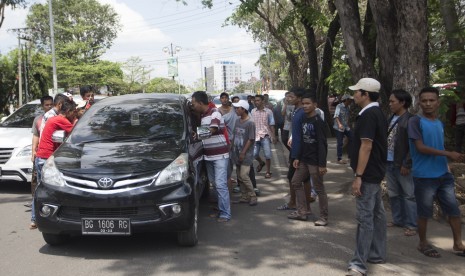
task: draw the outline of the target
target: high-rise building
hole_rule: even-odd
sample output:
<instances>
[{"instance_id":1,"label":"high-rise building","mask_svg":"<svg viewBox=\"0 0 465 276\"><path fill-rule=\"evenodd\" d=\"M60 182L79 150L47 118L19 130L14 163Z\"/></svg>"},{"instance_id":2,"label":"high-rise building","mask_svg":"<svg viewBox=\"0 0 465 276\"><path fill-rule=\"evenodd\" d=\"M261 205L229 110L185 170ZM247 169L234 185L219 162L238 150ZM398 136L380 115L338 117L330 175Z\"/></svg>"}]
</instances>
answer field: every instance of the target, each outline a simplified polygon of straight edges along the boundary
<instances>
[{"instance_id":1,"label":"high-rise building","mask_svg":"<svg viewBox=\"0 0 465 276\"><path fill-rule=\"evenodd\" d=\"M227 92L231 92L241 81L241 65L231 61L215 61L214 65L206 68L207 92L210 93Z\"/></svg>"}]
</instances>

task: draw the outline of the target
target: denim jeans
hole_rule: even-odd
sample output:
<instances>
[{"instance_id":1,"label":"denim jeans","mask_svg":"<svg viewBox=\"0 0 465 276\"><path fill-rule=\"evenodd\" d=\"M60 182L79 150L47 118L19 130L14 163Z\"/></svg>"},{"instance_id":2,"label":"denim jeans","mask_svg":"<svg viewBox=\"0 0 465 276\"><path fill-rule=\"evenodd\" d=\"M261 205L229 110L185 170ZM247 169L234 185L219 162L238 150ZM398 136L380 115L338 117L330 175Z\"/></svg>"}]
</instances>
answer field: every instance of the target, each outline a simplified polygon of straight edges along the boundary
<instances>
[{"instance_id":1,"label":"denim jeans","mask_svg":"<svg viewBox=\"0 0 465 276\"><path fill-rule=\"evenodd\" d=\"M216 189L218 198L219 217L227 219L231 219L230 197L227 182L227 174L229 163L229 158L224 158L216 160L205 160L209 180L213 185Z\"/></svg>"},{"instance_id":2,"label":"denim jeans","mask_svg":"<svg viewBox=\"0 0 465 276\"><path fill-rule=\"evenodd\" d=\"M344 136L347 136L348 139L348 143L347 148L350 148L352 141L352 132L349 130L344 130L344 132L338 131L336 129L337 147L337 159L338 161L342 159L343 145L343 140ZM350 159L350 156L349 157Z\"/></svg>"},{"instance_id":3,"label":"denim jeans","mask_svg":"<svg viewBox=\"0 0 465 276\"><path fill-rule=\"evenodd\" d=\"M415 198L413 178L411 174L404 176L400 174L400 167L396 167L393 162L388 162L386 170L386 174L388 193L390 201L393 223L397 225L411 229L417 229L417 206Z\"/></svg>"},{"instance_id":4,"label":"denim jeans","mask_svg":"<svg viewBox=\"0 0 465 276\"><path fill-rule=\"evenodd\" d=\"M255 158L259 157L261 148L263 148L264 152L265 159L269 159L268 160L272 158L271 145L271 138L268 136L265 137L260 139L259 141L255 141L254 150L254 158Z\"/></svg>"},{"instance_id":5,"label":"denim jeans","mask_svg":"<svg viewBox=\"0 0 465 276\"><path fill-rule=\"evenodd\" d=\"M38 157L36 157L34 163L35 168L37 173L37 186L39 186L41 184L42 168L45 163L47 159L43 159ZM34 199L33 197L31 208L31 222L35 222L36 218L35 213L35 206Z\"/></svg>"},{"instance_id":6,"label":"denim jeans","mask_svg":"<svg viewBox=\"0 0 465 276\"><path fill-rule=\"evenodd\" d=\"M384 262L386 257L386 242L387 238L386 229L386 220L385 211L382 200L382 191L379 183L372 183L362 182L361 191L362 195L356 198L356 215L358 224L356 236L356 247L353 258L349 263L349 269L354 269L366 275L367 269L366 263L369 259L370 262Z\"/></svg>"}]
</instances>

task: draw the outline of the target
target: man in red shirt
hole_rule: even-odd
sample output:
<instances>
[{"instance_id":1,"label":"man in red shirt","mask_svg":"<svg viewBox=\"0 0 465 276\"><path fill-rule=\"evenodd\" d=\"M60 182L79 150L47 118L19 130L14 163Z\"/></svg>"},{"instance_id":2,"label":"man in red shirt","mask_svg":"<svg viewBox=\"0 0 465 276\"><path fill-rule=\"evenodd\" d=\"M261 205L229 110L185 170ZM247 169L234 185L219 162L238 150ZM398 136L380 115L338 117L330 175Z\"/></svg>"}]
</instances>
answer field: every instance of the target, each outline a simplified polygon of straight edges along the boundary
<instances>
[{"instance_id":1,"label":"man in red shirt","mask_svg":"<svg viewBox=\"0 0 465 276\"><path fill-rule=\"evenodd\" d=\"M36 154L35 163L37 174L37 181L39 186L42 180L42 168L48 158L52 155L54 151L58 148L59 144L54 142L52 138L53 133L57 130L65 130L66 135L70 133L74 125L73 123L76 116L76 104L73 102L64 102L61 109L60 113L56 116L52 117L48 119L42 132ZM33 200L31 215L31 220L30 229L36 229L34 201Z\"/></svg>"}]
</instances>

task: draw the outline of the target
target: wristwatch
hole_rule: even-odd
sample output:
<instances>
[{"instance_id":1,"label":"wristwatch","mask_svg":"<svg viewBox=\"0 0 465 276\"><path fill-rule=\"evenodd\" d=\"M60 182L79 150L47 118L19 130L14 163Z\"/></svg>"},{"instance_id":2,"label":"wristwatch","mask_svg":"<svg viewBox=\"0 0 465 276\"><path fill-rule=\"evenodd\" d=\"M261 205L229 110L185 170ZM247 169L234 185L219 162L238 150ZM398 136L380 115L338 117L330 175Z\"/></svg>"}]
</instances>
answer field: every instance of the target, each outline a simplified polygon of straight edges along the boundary
<instances>
[{"instance_id":1,"label":"wristwatch","mask_svg":"<svg viewBox=\"0 0 465 276\"><path fill-rule=\"evenodd\" d=\"M355 173L354 176L357 177L362 177L364 175Z\"/></svg>"}]
</instances>

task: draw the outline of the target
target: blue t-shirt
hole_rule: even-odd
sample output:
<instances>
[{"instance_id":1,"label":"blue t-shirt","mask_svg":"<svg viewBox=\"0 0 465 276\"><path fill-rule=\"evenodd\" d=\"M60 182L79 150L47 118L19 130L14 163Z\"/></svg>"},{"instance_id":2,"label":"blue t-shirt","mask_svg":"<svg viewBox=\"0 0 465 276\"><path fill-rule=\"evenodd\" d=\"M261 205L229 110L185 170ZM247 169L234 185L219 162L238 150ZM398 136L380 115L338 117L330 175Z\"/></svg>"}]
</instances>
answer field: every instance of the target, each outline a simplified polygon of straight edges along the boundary
<instances>
[{"instance_id":1,"label":"blue t-shirt","mask_svg":"<svg viewBox=\"0 0 465 276\"><path fill-rule=\"evenodd\" d=\"M421 139L424 145L439 150L444 150L444 132L443 123L437 119L431 120L417 115L410 118L408 126L409 143L410 147L410 153L413 161L412 172L413 177L424 178L437 178L448 172L448 162L446 156L426 155L418 152L415 146L415 140Z\"/></svg>"}]
</instances>

